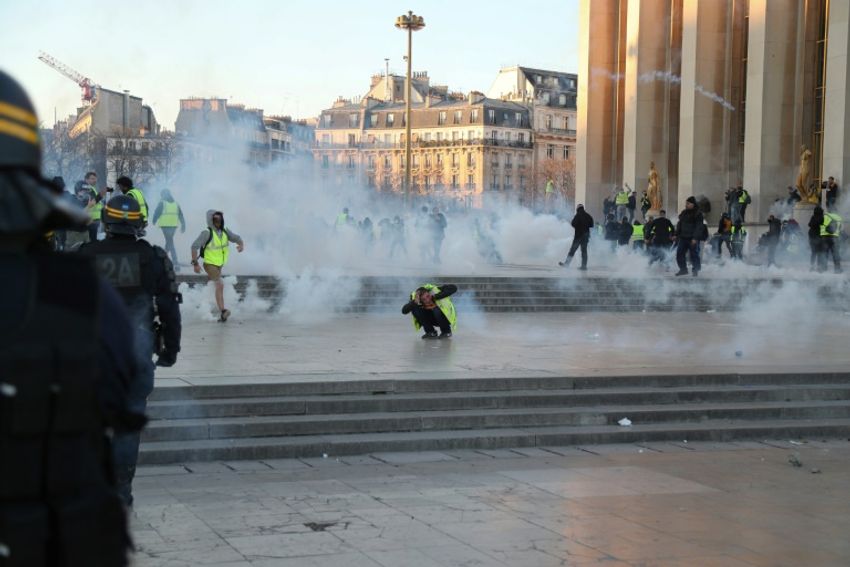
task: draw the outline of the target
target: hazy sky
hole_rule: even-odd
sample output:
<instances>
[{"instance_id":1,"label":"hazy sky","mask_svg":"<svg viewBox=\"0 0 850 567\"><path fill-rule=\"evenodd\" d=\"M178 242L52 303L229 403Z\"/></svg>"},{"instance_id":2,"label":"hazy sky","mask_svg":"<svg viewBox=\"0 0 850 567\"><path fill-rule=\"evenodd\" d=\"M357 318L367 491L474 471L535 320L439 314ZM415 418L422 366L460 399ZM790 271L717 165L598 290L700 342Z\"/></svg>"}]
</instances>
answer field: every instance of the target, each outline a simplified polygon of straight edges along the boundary
<instances>
[{"instance_id":1,"label":"hazy sky","mask_svg":"<svg viewBox=\"0 0 850 567\"><path fill-rule=\"evenodd\" d=\"M395 18L410 9L425 18L427 28L414 34L414 70L428 70L433 84L446 84L453 90L488 90L500 67L517 64L573 72L577 69L578 0L411 0L407 2L384 0L242 0L229 2L209 0L148 0L133 3L83 0L0 1L0 19L5 25L0 38L0 67L21 81L34 100L42 122L50 125L55 109L60 119L75 111L80 99L80 88L36 58L42 49L108 89L128 89L153 107L161 125L173 130L180 98L192 96L219 96L265 110L267 114L290 114L297 117L315 116L340 95L348 97L365 94L371 74L384 71L384 58L389 56L391 72L404 73L405 34L393 27Z\"/></svg>"}]
</instances>

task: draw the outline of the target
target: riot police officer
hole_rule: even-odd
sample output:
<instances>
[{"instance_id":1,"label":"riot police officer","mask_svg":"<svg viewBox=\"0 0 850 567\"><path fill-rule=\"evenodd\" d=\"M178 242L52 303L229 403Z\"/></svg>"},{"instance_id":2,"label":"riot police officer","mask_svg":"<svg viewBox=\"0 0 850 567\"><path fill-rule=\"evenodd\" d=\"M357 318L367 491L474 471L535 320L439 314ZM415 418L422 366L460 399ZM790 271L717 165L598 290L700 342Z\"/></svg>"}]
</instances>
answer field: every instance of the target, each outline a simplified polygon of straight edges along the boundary
<instances>
[{"instance_id":1,"label":"riot police officer","mask_svg":"<svg viewBox=\"0 0 850 567\"><path fill-rule=\"evenodd\" d=\"M118 195L108 201L101 211L101 222L107 239L86 244L80 250L81 254L93 256L99 274L118 291L129 311L135 333L134 351L138 377L129 391L130 408L135 412L144 413L147 399L154 387L154 366L152 355L157 354L157 366L173 366L180 348L181 324L177 286L172 263L163 249L138 237L145 225L138 201L127 195ZM119 492L127 505L132 505L132 485L138 457L140 439L138 431L115 436L113 447Z\"/></svg>"},{"instance_id":2,"label":"riot police officer","mask_svg":"<svg viewBox=\"0 0 850 567\"><path fill-rule=\"evenodd\" d=\"M48 567L78 565L113 567L126 565L129 542L125 512L114 486L108 432L141 428L145 418L127 411L127 390L135 374L131 345L133 335L126 309L117 294L98 277L91 262L76 256L57 254L50 250L43 235L53 230L82 228L88 221L84 212L61 198L61 191L40 177L41 160L37 119L32 104L19 84L0 70L0 212L0 386L0 565L7 567Z\"/></svg>"}]
</instances>

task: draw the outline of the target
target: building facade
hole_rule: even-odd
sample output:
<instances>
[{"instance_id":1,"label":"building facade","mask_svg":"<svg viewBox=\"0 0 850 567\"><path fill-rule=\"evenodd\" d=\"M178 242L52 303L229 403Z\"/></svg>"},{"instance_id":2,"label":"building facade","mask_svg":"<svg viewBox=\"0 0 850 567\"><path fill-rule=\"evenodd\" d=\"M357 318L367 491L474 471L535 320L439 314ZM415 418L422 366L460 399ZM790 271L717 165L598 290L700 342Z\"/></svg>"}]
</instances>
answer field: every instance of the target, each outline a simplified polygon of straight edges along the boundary
<instances>
[{"instance_id":1,"label":"building facade","mask_svg":"<svg viewBox=\"0 0 850 567\"><path fill-rule=\"evenodd\" d=\"M532 135L530 110L525 106L514 102L491 99L476 91L466 96L448 93L446 87L428 87L426 74L417 74L417 84L411 110L411 155L412 192L464 200L473 205L481 205L486 193L511 193L525 190L532 182ZM395 86L404 81L401 77L373 77L371 95L358 100L339 99L333 107L322 112L315 133L314 161L325 179L336 184L363 184L381 191L402 192L405 167L405 104L397 98Z\"/></svg>"},{"instance_id":2,"label":"building facade","mask_svg":"<svg viewBox=\"0 0 850 567\"><path fill-rule=\"evenodd\" d=\"M744 185L754 200L747 217L763 221L775 199L787 197L787 187L795 184L800 167L803 145L811 151L809 180L815 184L832 175L841 183L850 176L850 110L847 97L850 31L850 3L825 0L580 0L580 73L585 77L578 89L577 197L597 212L614 185L625 183L639 191L646 190L651 161L656 164L665 208L680 210L688 196L706 196L712 204L712 218L723 209L723 194L731 186Z\"/></svg>"},{"instance_id":3,"label":"building facade","mask_svg":"<svg viewBox=\"0 0 850 567\"><path fill-rule=\"evenodd\" d=\"M570 185L558 187L571 199L574 195L574 161L576 148L577 92L578 76L572 74L520 66L502 68L488 93L489 97L517 102L530 108L534 144L533 165L535 183L539 188L551 177L560 185Z\"/></svg>"}]
</instances>

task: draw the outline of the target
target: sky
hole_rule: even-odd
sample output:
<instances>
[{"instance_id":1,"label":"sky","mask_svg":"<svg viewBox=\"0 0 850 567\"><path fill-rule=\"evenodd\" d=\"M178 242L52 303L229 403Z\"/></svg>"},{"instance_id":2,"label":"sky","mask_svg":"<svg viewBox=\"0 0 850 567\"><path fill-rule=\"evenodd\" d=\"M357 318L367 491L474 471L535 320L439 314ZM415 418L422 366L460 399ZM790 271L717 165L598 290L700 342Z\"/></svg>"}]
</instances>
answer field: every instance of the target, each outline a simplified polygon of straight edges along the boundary
<instances>
[{"instance_id":1,"label":"sky","mask_svg":"<svg viewBox=\"0 0 850 567\"><path fill-rule=\"evenodd\" d=\"M237 2L189 0L148 0L133 3L98 0L46 0L39 2L0 1L0 20L6 23L0 38L0 68L14 76L28 91L45 126L53 124L54 110L60 119L75 112L80 100L80 88L36 58L41 49L103 86L115 90L127 89L153 107L159 123L173 131L180 98L195 96L217 96L265 110L266 114L287 114L297 117L316 116L339 96L351 97L366 94L371 74L384 72L384 57L390 58L390 72L405 73L406 34L394 27L395 18L411 9L425 18L426 28L414 34L413 59L415 71L427 70L434 84L447 84L452 91L488 90L500 67L518 64L574 73L578 67L578 0L526 0L519 2L500 0L413 0L406 2L383 0L241 0Z\"/></svg>"}]
</instances>

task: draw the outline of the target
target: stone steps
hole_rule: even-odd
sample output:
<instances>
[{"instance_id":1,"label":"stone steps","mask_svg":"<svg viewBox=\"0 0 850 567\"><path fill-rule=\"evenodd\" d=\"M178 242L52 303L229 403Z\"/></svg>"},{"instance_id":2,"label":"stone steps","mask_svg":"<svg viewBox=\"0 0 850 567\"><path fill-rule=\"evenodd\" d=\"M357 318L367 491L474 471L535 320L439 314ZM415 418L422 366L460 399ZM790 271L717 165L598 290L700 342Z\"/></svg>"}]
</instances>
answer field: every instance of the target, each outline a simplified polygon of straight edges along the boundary
<instances>
[{"instance_id":1,"label":"stone steps","mask_svg":"<svg viewBox=\"0 0 850 567\"><path fill-rule=\"evenodd\" d=\"M490 409L442 411L365 413L325 415L283 415L197 419L163 420L154 421L144 432L143 441L151 442L209 439L231 439L251 437L321 435L423 431L602 425L616 425L623 416L639 424L678 422L682 423L730 420L765 420L850 419L850 400L824 402L774 402L711 404L707 403L634 406L599 406L580 408L563 408Z\"/></svg>"},{"instance_id":2,"label":"stone steps","mask_svg":"<svg viewBox=\"0 0 850 567\"><path fill-rule=\"evenodd\" d=\"M780 420L686 423L664 423L642 424L630 427L610 426L559 426L547 427L380 433L213 439L181 441L145 442L140 449L139 464L162 464L200 461L287 458L354 455L378 452L513 448L613 443L632 443L656 441L728 441L746 439L785 438L846 438L850 429L850 419L817 419L807 420L787 419Z\"/></svg>"},{"instance_id":3,"label":"stone steps","mask_svg":"<svg viewBox=\"0 0 850 567\"><path fill-rule=\"evenodd\" d=\"M361 379L330 381L300 381L157 388L149 401L150 426L143 434L141 462L150 464L215 459L246 459L354 454L371 452L469 448L478 449L586 443L611 443L678 439L713 440L821 435L850 437L850 373L738 374L571 377L564 376L439 379ZM624 416L634 421L632 428L615 425Z\"/></svg>"},{"instance_id":4,"label":"stone steps","mask_svg":"<svg viewBox=\"0 0 850 567\"><path fill-rule=\"evenodd\" d=\"M781 290L784 284L782 279L766 278L717 280L698 278L674 278L670 276L639 279L594 276L578 277L564 273L565 277L506 277L484 276L396 277L339 277L340 285L350 285L352 290L360 290L349 303L332 302L329 308L342 312L397 310L413 288L423 281L450 282L459 286L456 302L468 302L486 312L602 311L668 311L672 309L687 311L721 310L726 311L738 309L744 300L752 295ZM286 296L286 282L270 276L240 276L236 278L236 290L243 298L250 284L261 298L271 300L274 308ZM843 309L850 299L850 284L845 278L832 281L814 281L808 292L813 294L828 308ZM206 279L199 276L179 276L179 280L192 286L206 284Z\"/></svg>"}]
</instances>

